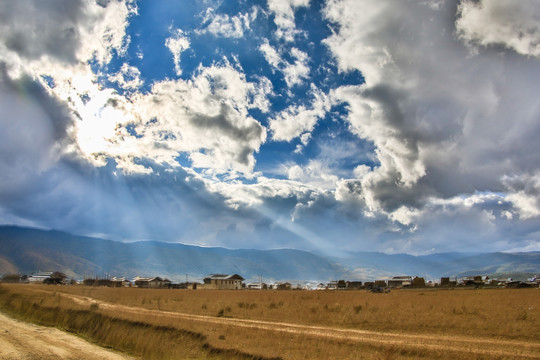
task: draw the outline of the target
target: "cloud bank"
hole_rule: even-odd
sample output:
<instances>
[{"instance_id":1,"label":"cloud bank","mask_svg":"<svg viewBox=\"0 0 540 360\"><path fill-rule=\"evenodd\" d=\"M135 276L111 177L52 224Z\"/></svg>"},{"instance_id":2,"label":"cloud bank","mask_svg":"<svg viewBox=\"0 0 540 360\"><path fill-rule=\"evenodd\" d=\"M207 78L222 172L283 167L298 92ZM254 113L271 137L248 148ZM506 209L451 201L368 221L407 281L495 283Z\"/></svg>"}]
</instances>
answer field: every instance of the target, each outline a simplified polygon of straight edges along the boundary
<instances>
[{"instance_id":1,"label":"cloud bank","mask_svg":"<svg viewBox=\"0 0 540 360\"><path fill-rule=\"evenodd\" d=\"M156 14L132 1L27 1L1 3L0 9L0 221L132 240L148 238L233 247L290 247L322 251L374 250L418 253L464 250L540 250L540 146L537 139L540 132L540 82L540 33L538 23L540 7L535 0L415 1L384 0L366 3L352 0L330 0L323 2L272 0L257 5L196 3L155 5Z\"/></svg>"}]
</instances>

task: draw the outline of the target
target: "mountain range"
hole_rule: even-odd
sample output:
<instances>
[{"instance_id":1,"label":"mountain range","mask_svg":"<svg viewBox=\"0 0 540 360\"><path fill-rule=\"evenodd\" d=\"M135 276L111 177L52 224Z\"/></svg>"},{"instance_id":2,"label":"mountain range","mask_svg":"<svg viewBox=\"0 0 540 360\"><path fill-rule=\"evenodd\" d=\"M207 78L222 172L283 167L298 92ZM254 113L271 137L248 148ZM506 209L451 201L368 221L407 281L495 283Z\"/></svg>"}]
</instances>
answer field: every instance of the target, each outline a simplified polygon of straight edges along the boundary
<instances>
[{"instance_id":1,"label":"mountain range","mask_svg":"<svg viewBox=\"0 0 540 360\"><path fill-rule=\"evenodd\" d=\"M370 280L398 275L416 275L434 279L444 276L455 276L503 273L540 273L540 252L512 253L446 253L417 256L405 254L387 254L375 252L352 252L342 257L333 257L292 249L263 250L245 249L229 249L217 247L201 247L176 243L145 241L128 243L75 235L53 230L48 231L14 226L0 226L0 274L14 273L27 274L43 271L60 271L73 278L112 276L161 276L176 281L194 280L199 281L209 273L238 273L249 281L262 279L267 282L285 280L294 281L324 281L340 279L353 280Z\"/></svg>"}]
</instances>

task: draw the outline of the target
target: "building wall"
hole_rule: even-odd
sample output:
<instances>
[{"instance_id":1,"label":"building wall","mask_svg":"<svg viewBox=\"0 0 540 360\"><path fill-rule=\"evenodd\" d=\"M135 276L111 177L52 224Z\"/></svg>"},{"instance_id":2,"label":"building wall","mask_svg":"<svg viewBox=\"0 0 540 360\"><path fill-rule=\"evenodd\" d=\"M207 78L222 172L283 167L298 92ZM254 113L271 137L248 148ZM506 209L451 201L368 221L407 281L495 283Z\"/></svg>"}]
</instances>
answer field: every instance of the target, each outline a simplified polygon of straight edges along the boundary
<instances>
[{"instance_id":1,"label":"building wall","mask_svg":"<svg viewBox=\"0 0 540 360\"><path fill-rule=\"evenodd\" d=\"M242 284L241 280L228 280L216 279L212 279L210 283L206 283L200 288L207 289L227 290L231 290L242 289Z\"/></svg>"}]
</instances>

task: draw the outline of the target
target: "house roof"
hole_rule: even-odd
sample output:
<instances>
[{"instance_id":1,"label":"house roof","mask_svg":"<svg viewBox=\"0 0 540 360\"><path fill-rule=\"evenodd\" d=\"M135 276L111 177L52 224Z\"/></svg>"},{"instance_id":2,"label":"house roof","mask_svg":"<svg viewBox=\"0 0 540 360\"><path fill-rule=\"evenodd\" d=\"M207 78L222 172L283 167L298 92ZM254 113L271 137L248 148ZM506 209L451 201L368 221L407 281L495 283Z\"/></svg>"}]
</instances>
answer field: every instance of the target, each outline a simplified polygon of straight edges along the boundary
<instances>
[{"instance_id":1,"label":"house roof","mask_svg":"<svg viewBox=\"0 0 540 360\"><path fill-rule=\"evenodd\" d=\"M159 277L136 277L135 276L134 281L145 282L159 281L162 282L169 282L171 281L167 279L163 279Z\"/></svg>"},{"instance_id":2,"label":"house roof","mask_svg":"<svg viewBox=\"0 0 540 360\"><path fill-rule=\"evenodd\" d=\"M230 275L224 274L211 274L207 277L213 280L244 280L244 278L237 274Z\"/></svg>"},{"instance_id":3,"label":"house roof","mask_svg":"<svg viewBox=\"0 0 540 360\"><path fill-rule=\"evenodd\" d=\"M37 273L29 276L32 277L49 277L54 273L52 272L41 272Z\"/></svg>"},{"instance_id":4,"label":"house roof","mask_svg":"<svg viewBox=\"0 0 540 360\"><path fill-rule=\"evenodd\" d=\"M413 278L410 276L395 276L390 280L410 280Z\"/></svg>"}]
</instances>

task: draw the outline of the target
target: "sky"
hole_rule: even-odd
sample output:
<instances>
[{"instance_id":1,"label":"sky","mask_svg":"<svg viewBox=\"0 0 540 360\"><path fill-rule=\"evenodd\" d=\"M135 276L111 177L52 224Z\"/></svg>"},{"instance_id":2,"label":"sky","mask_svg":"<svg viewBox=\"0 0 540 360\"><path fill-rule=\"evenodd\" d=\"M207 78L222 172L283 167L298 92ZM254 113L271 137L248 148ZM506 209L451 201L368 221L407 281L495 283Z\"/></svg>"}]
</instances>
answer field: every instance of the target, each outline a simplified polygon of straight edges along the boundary
<instances>
[{"instance_id":1,"label":"sky","mask_svg":"<svg viewBox=\"0 0 540 360\"><path fill-rule=\"evenodd\" d=\"M303 0L217 1L18 0L0 2L0 224L52 229L122 241L154 240L198 245L261 249L292 248L328 254L343 254L353 251L423 254L457 251L540 251L540 2L533 0Z\"/></svg>"}]
</instances>

